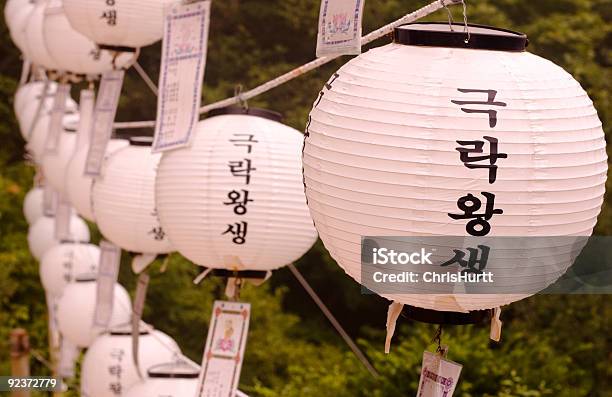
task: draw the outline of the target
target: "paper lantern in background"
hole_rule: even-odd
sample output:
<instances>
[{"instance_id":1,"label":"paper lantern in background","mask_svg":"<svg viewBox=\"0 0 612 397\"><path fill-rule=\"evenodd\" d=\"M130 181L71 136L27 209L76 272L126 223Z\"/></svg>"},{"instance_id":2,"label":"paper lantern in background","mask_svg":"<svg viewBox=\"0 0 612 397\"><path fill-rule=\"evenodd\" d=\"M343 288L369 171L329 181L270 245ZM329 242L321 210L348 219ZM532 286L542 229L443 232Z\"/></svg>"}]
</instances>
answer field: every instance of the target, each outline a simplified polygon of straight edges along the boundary
<instances>
[{"instance_id":1,"label":"paper lantern in background","mask_svg":"<svg viewBox=\"0 0 612 397\"><path fill-rule=\"evenodd\" d=\"M100 45L114 47L124 47L137 48L149 45L161 39L163 35L163 11L166 6L175 2L175 0L126 0L116 1L111 5L107 2L102 2L94 0L64 0L62 5L73 28Z\"/></svg>"},{"instance_id":2,"label":"paper lantern in background","mask_svg":"<svg viewBox=\"0 0 612 397\"><path fill-rule=\"evenodd\" d=\"M156 185L156 200L161 223L176 250L200 266L236 270L271 270L288 264L298 259L313 245L317 237L306 205L301 178L300 152L302 145L302 133L278 122L280 116L273 112L249 108L247 115L241 108L228 108L211 112L210 117L199 123L191 146L164 153L158 170Z\"/></svg>"},{"instance_id":3,"label":"paper lantern in background","mask_svg":"<svg viewBox=\"0 0 612 397\"><path fill-rule=\"evenodd\" d=\"M148 377L137 383L129 389L125 395L127 397L157 396L172 397L179 397L196 395L198 385L199 369L187 364L183 362L178 362L155 366L148 370Z\"/></svg>"},{"instance_id":4,"label":"paper lantern in background","mask_svg":"<svg viewBox=\"0 0 612 397\"><path fill-rule=\"evenodd\" d=\"M487 200L480 192L495 194L492 209L503 209L503 214L491 214L489 236L589 236L596 223L603 197L607 170L605 144L601 123L587 94L569 74L551 62L524 51L526 39L522 34L486 27L470 26L471 37L467 46L462 26L451 33L447 24L408 24L395 30L395 43L373 49L349 61L326 84L311 111L303 155L305 190L312 216L322 241L335 260L354 280L361 281L361 236L462 236L486 234L486 228L470 230L469 219L450 218L449 214L462 214L457 202L468 194ZM523 298L524 294L495 295L485 294L436 295L427 293L427 284L408 286L414 294L395 293L380 294L391 300L428 309L458 311L493 308ZM536 277L542 289L559 277L571 263L565 263L550 273L546 267L531 270L542 273L526 276L517 259L512 266L495 269L495 279L507 287L519 286ZM465 140L472 153L485 153L485 161L463 163L458 149ZM498 152L508 156L497 159L496 178L491 179L493 167L477 168L472 165L492 165L487 156L494 141ZM406 265L404 270L422 273L424 268Z\"/></svg>"},{"instance_id":5,"label":"paper lantern in background","mask_svg":"<svg viewBox=\"0 0 612 397\"><path fill-rule=\"evenodd\" d=\"M21 0L8 0L5 5L4 14L5 12L5 19L11 38L14 43L26 57L26 59L29 59L29 55L27 47L27 40L25 32L26 23L30 14L34 9L35 5L33 2Z\"/></svg>"},{"instance_id":6,"label":"paper lantern in background","mask_svg":"<svg viewBox=\"0 0 612 397\"><path fill-rule=\"evenodd\" d=\"M85 354L81 369L81 394L85 396L106 397L112 397L116 396L115 390L120 389L123 394L133 385L140 380L132 355L132 339L130 327L125 326L116 328L107 333L98 336L90 346ZM150 332L142 329L138 339L139 365L144 376L149 368L176 359L175 354L180 352L180 348L172 338L164 333L157 330ZM106 369L115 368L113 374ZM116 376L118 371L121 376Z\"/></svg>"},{"instance_id":7,"label":"paper lantern in background","mask_svg":"<svg viewBox=\"0 0 612 397\"><path fill-rule=\"evenodd\" d=\"M29 152L37 163L41 164L46 151L45 148L47 138L49 131L50 114L43 114L39 119L34 129L26 147ZM62 124L63 126L63 130L73 134L77 131L79 120L79 113L73 113L71 114L66 114L63 118Z\"/></svg>"},{"instance_id":8,"label":"paper lantern in background","mask_svg":"<svg viewBox=\"0 0 612 397\"><path fill-rule=\"evenodd\" d=\"M95 245L82 242L65 240L47 250L40 263L40 276L42 284L47 294L56 298L61 297L63 291L67 285L75 280L78 275L86 274L97 273L100 256L100 249Z\"/></svg>"},{"instance_id":9,"label":"paper lantern in background","mask_svg":"<svg viewBox=\"0 0 612 397\"><path fill-rule=\"evenodd\" d=\"M66 171L65 183L66 183L65 189L68 199L80 216L90 221L94 221L94 216L92 206L92 199L91 195L92 191L93 179L84 173L89 147L85 145L77 149L67 166ZM107 146L105 159L117 150L129 145L129 141L122 139L110 139Z\"/></svg>"},{"instance_id":10,"label":"paper lantern in background","mask_svg":"<svg viewBox=\"0 0 612 397\"><path fill-rule=\"evenodd\" d=\"M44 189L41 187L34 187L27 193L24 199L23 210L24 215L27 221L30 225L43 215Z\"/></svg>"},{"instance_id":11,"label":"paper lantern in background","mask_svg":"<svg viewBox=\"0 0 612 397\"><path fill-rule=\"evenodd\" d=\"M134 53L125 53L118 56L113 66L113 55L108 51L99 49L93 41L72 28L64 12L61 0L50 4L45 11L43 29L46 47L60 70L79 74L98 75L116 68L125 67L135 59Z\"/></svg>"},{"instance_id":12,"label":"paper lantern in background","mask_svg":"<svg viewBox=\"0 0 612 397\"><path fill-rule=\"evenodd\" d=\"M77 276L75 282L68 284L65 288L61 298L57 301L57 320L59 330L62 336L77 346L83 348L88 347L104 329L94 325L94 318L96 305L97 285L95 277ZM129 322L131 317L131 302L127 291L119 284L115 284L113 295L113 305L111 317L108 326L112 328Z\"/></svg>"},{"instance_id":13,"label":"paper lantern in background","mask_svg":"<svg viewBox=\"0 0 612 397\"><path fill-rule=\"evenodd\" d=\"M159 223L156 212L154 194L155 175L161 155L151 153L152 137L132 137L130 141L130 145L116 150L106 158L102 166L100 177L94 180L92 191L92 202L94 217L102 234L110 241L125 250L136 253L161 254L173 251L170 243Z\"/></svg>"},{"instance_id":14,"label":"paper lantern in background","mask_svg":"<svg viewBox=\"0 0 612 397\"><path fill-rule=\"evenodd\" d=\"M40 260L48 250L61 242L55 236L55 217L43 215L36 220L29 228L27 237L29 249L35 259ZM70 228L70 239L82 242L89 242L90 238L89 230L87 225L82 219L75 215L72 215L69 222Z\"/></svg>"},{"instance_id":15,"label":"paper lantern in background","mask_svg":"<svg viewBox=\"0 0 612 397\"><path fill-rule=\"evenodd\" d=\"M36 3L26 22L25 33L27 44L27 51L28 59L37 65L49 70L59 70L59 66L55 61L49 52L46 46L43 28L44 14L49 2L48 0L41 0ZM65 46L69 44L64 42Z\"/></svg>"},{"instance_id":16,"label":"paper lantern in background","mask_svg":"<svg viewBox=\"0 0 612 397\"><path fill-rule=\"evenodd\" d=\"M66 184L65 177L68 164L75 150L77 137L76 131L73 126L65 129L59 134L56 150L52 152L43 153L40 163L45 177L45 181L56 191L62 195L66 195Z\"/></svg>"}]
</instances>

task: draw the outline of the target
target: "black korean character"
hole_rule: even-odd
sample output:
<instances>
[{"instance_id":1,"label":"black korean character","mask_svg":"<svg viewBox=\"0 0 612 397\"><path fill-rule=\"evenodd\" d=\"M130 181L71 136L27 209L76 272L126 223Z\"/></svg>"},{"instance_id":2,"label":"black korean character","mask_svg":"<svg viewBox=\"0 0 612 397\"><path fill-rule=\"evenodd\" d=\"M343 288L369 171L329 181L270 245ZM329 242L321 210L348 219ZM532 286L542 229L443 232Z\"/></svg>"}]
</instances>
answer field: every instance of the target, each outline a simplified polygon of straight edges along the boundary
<instances>
[{"instance_id":1,"label":"black korean character","mask_svg":"<svg viewBox=\"0 0 612 397\"><path fill-rule=\"evenodd\" d=\"M251 160L245 158L244 161L228 161L228 165L233 176L245 177L245 183L248 185L250 181L251 171L255 171L256 168L251 167Z\"/></svg>"},{"instance_id":2,"label":"black korean character","mask_svg":"<svg viewBox=\"0 0 612 397\"><path fill-rule=\"evenodd\" d=\"M149 235L153 235L154 240L159 241L163 240L165 237L165 232L161 226L156 226L158 227L153 227L148 233Z\"/></svg>"},{"instance_id":3,"label":"black korean character","mask_svg":"<svg viewBox=\"0 0 612 397\"><path fill-rule=\"evenodd\" d=\"M119 377L121 377L120 376L122 372L122 367L119 365L111 365L113 366L109 366L108 369L109 374Z\"/></svg>"},{"instance_id":4,"label":"black korean character","mask_svg":"<svg viewBox=\"0 0 612 397\"><path fill-rule=\"evenodd\" d=\"M471 154L482 153L485 142L481 140L475 140L465 141L461 140L455 141L462 146L472 146L471 148L457 147L456 149L460 154L460 161L463 162L466 167L471 169L488 168L489 170L489 183L491 184L495 182L497 174L497 167L496 163L498 158L508 158L507 153L498 153L498 138L487 136L483 136L484 139L489 142L489 155L475 156L470 156ZM485 160L488 160L488 164L474 164Z\"/></svg>"},{"instance_id":5,"label":"black korean character","mask_svg":"<svg viewBox=\"0 0 612 397\"><path fill-rule=\"evenodd\" d=\"M252 202L254 200L248 198L249 194L249 191L242 189L242 194L238 191L234 190L230 191L227 196L232 201L222 203L225 205L234 205L234 213L238 215L243 215L248 211L246 206L248 202Z\"/></svg>"},{"instance_id":6,"label":"black korean character","mask_svg":"<svg viewBox=\"0 0 612 397\"><path fill-rule=\"evenodd\" d=\"M114 6L116 1L117 0L106 0L106 4L109 6Z\"/></svg>"},{"instance_id":7,"label":"black korean character","mask_svg":"<svg viewBox=\"0 0 612 397\"><path fill-rule=\"evenodd\" d=\"M448 213L449 217L456 220L461 219L472 219L466 225L466 231L473 236L486 236L490 231L491 227L488 221L495 214L502 214L503 210L494 208L495 195L488 192L480 192L487 199L485 212L481 214L476 213L482 206L481 200L471 194L461 197L457 202L457 207L465 213L461 214L456 214ZM478 225L480 230L476 229Z\"/></svg>"},{"instance_id":8,"label":"black korean character","mask_svg":"<svg viewBox=\"0 0 612 397\"><path fill-rule=\"evenodd\" d=\"M454 249L455 256L448 261L441 264L440 266L448 266L457 263L462 268L462 273L470 273L481 274L486 267L490 251L490 247L483 245L478 245L477 248L467 248L469 255L467 261L465 258L465 251Z\"/></svg>"},{"instance_id":9,"label":"black korean character","mask_svg":"<svg viewBox=\"0 0 612 397\"><path fill-rule=\"evenodd\" d=\"M116 25L116 20L117 14L116 10L108 10L104 12L103 13L101 17L102 18L108 20L106 21L108 25L112 26Z\"/></svg>"},{"instance_id":10,"label":"black korean character","mask_svg":"<svg viewBox=\"0 0 612 397\"><path fill-rule=\"evenodd\" d=\"M223 235L229 233L233 235L232 241L236 244L242 245L246 242L245 238L247 234L247 229L248 223L243 221L241 222L237 222L233 224L228 224L227 230L221 234Z\"/></svg>"},{"instance_id":11,"label":"black korean character","mask_svg":"<svg viewBox=\"0 0 612 397\"><path fill-rule=\"evenodd\" d=\"M122 361L122 359L125 353L124 353L123 349L116 348L111 350L110 356L118 361Z\"/></svg>"},{"instance_id":12,"label":"black korean character","mask_svg":"<svg viewBox=\"0 0 612 397\"><path fill-rule=\"evenodd\" d=\"M452 103L459 105L483 105L498 106L505 107L507 104L503 102L495 101L495 97L497 93L497 90L487 89L463 89L459 88L458 91L462 93L486 93L488 97L487 101L473 101L455 100L451 100ZM462 107L461 110L466 113L483 113L488 114L489 118L489 122L490 128L494 128L497 123L497 111L492 109L474 109L466 108Z\"/></svg>"},{"instance_id":13,"label":"black korean character","mask_svg":"<svg viewBox=\"0 0 612 397\"><path fill-rule=\"evenodd\" d=\"M121 383L117 382L109 384L109 389L113 394L117 395L121 395L122 393L122 387Z\"/></svg>"},{"instance_id":14,"label":"black korean character","mask_svg":"<svg viewBox=\"0 0 612 397\"><path fill-rule=\"evenodd\" d=\"M234 146L241 147L246 147L247 149L247 153L251 154L253 144L260 142L256 140L254 138L253 134L241 133L235 133L232 135L236 138L228 140L234 144Z\"/></svg>"}]
</instances>

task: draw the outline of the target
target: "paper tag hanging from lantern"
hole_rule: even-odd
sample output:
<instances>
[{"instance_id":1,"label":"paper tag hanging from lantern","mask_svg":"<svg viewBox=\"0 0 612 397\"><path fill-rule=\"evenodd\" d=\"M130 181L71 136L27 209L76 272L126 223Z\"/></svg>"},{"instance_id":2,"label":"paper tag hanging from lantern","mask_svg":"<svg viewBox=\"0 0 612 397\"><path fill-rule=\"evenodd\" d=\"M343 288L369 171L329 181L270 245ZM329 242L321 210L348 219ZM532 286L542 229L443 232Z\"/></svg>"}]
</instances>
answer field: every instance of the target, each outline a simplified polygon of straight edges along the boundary
<instances>
[{"instance_id":1,"label":"paper tag hanging from lantern","mask_svg":"<svg viewBox=\"0 0 612 397\"><path fill-rule=\"evenodd\" d=\"M66 199L64 195L58 194L57 206L55 213L55 227L54 232L57 240L62 240L66 239L70 237L70 221L72 213L72 209L69 202Z\"/></svg>"},{"instance_id":2,"label":"paper tag hanging from lantern","mask_svg":"<svg viewBox=\"0 0 612 397\"><path fill-rule=\"evenodd\" d=\"M210 8L210 1L207 0L185 5L177 4L168 7L165 12L163 44L159 83L159 89L155 136L153 147L153 152L160 152L188 145L190 139L198 121L201 93L207 49Z\"/></svg>"},{"instance_id":3,"label":"paper tag hanging from lantern","mask_svg":"<svg viewBox=\"0 0 612 397\"><path fill-rule=\"evenodd\" d=\"M96 301L96 305L94 315L94 325L106 328L111 318L113 309L114 288L117 281L121 253L121 249L117 246L107 241L101 241L100 246L100 260L98 270Z\"/></svg>"},{"instance_id":4,"label":"paper tag hanging from lantern","mask_svg":"<svg viewBox=\"0 0 612 397\"><path fill-rule=\"evenodd\" d=\"M365 0L322 0L320 10L316 54L317 57L346 55L357 55L361 53L362 15Z\"/></svg>"},{"instance_id":5,"label":"paper tag hanging from lantern","mask_svg":"<svg viewBox=\"0 0 612 397\"><path fill-rule=\"evenodd\" d=\"M423 360L417 397L452 397L455 389L462 369L462 365L448 360L438 354L425 351L423 355Z\"/></svg>"},{"instance_id":6,"label":"paper tag hanging from lantern","mask_svg":"<svg viewBox=\"0 0 612 397\"><path fill-rule=\"evenodd\" d=\"M58 87L54 97L53 106L50 117L48 133L45 142L45 153L53 153L56 151L60 134L63 128L62 122L66 109L66 101L69 95L70 89L70 85L66 84L60 84ZM40 100L44 100L44 98Z\"/></svg>"},{"instance_id":7,"label":"paper tag hanging from lantern","mask_svg":"<svg viewBox=\"0 0 612 397\"><path fill-rule=\"evenodd\" d=\"M56 211L57 199L57 193L49 184L45 184L43 192L43 215L50 217L54 216Z\"/></svg>"},{"instance_id":8,"label":"paper tag hanging from lantern","mask_svg":"<svg viewBox=\"0 0 612 397\"><path fill-rule=\"evenodd\" d=\"M79 354L79 348L68 340L64 338L61 342L59 353L58 368L58 375L63 378L68 379L74 378L75 374L75 363L78 358Z\"/></svg>"},{"instance_id":9,"label":"paper tag hanging from lantern","mask_svg":"<svg viewBox=\"0 0 612 397\"><path fill-rule=\"evenodd\" d=\"M247 337L250 317L250 304L238 302L215 301L201 367L197 397L236 396Z\"/></svg>"},{"instance_id":10,"label":"paper tag hanging from lantern","mask_svg":"<svg viewBox=\"0 0 612 397\"><path fill-rule=\"evenodd\" d=\"M108 141L111 138L113 125L117 109L124 77L124 70L113 70L103 74L100 84L98 97L95 106L90 142L90 146L86 163L85 174L91 176L98 176L105 153Z\"/></svg>"},{"instance_id":11,"label":"paper tag hanging from lantern","mask_svg":"<svg viewBox=\"0 0 612 397\"><path fill-rule=\"evenodd\" d=\"M137 372L140 378L143 378L139 363L139 356L138 352L139 348L140 323L146 298L146 295L150 278L146 272L142 272L139 276L137 282L137 287L133 304L132 323L132 330L131 334L132 338L132 355Z\"/></svg>"},{"instance_id":12,"label":"paper tag hanging from lantern","mask_svg":"<svg viewBox=\"0 0 612 397\"><path fill-rule=\"evenodd\" d=\"M89 144L92 130L92 122L95 103L95 95L93 90L89 89L85 89L80 91L79 108L79 122L75 152L81 148Z\"/></svg>"}]
</instances>

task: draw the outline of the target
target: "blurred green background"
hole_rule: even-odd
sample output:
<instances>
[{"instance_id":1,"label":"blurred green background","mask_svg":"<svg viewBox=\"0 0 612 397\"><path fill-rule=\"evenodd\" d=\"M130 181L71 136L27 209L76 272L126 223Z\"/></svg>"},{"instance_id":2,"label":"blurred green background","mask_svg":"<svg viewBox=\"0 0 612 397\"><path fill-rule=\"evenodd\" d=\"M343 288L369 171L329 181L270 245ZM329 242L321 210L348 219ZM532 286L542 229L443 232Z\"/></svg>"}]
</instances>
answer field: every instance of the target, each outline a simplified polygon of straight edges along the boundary
<instances>
[{"instance_id":1,"label":"blurred green background","mask_svg":"<svg viewBox=\"0 0 612 397\"><path fill-rule=\"evenodd\" d=\"M390 355L383 354L387 301L372 295L361 295L359 286L332 261L320 242L296 264L337 317L357 341L381 375L375 380L358 362L287 269L277 270L270 281L259 287L245 287L241 297L253 305L253 314L240 388L252 396L410 396L416 394L422 353L430 344L436 328L400 318ZM450 345L449 358L464 365L456 396L612 396L612 312L609 297L596 295L536 296L504 308L501 344L488 341L488 325L445 327L442 342ZM237 83L249 88L314 58L319 0L214 0L203 99L204 104L232 95ZM0 252L0 374L9 374L8 333L14 326L28 329L34 350L48 358L45 298L38 277L38 263L29 255L26 241L27 225L21 211L24 194L31 188L34 169L23 162L24 146L11 108L21 66L20 54L12 44L3 20L0 25ZM612 0L468 0L468 22L492 25L526 32L530 40L529 50L559 64L575 76L592 97L609 139L612 126ZM164 274L157 262L153 267L144 319L173 336L188 356L200 362L213 300L223 298L223 284L210 278L198 286L191 284L200 269L174 253ZM302 131L311 105L325 80L349 58L345 57L251 101L250 105L283 111L286 123ZM133 70L128 72L117 118L122 121L154 118L157 101ZM366 0L363 32L368 32L428 3L420 0ZM155 80L158 73L160 46L145 48L139 61ZM608 193L595 233L612 235L611 199ZM135 282L125 256L120 281L133 293ZM43 365L32 359L32 373L38 375L49 373ZM446 13L441 10L426 20L446 20ZM461 20L461 7L452 7L456 20ZM376 47L390 42L384 37L371 45ZM73 87L73 97L78 99L78 87Z\"/></svg>"}]
</instances>

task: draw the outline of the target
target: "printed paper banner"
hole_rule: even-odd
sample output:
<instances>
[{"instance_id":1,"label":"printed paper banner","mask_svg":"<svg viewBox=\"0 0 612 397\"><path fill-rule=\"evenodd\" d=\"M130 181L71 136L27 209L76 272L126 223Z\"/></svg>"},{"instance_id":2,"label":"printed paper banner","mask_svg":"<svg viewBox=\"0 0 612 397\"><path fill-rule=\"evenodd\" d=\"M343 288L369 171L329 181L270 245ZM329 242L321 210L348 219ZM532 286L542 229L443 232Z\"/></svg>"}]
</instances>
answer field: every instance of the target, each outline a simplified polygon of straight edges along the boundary
<instances>
[{"instance_id":1,"label":"printed paper banner","mask_svg":"<svg viewBox=\"0 0 612 397\"><path fill-rule=\"evenodd\" d=\"M423 361L417 397L451 397L455 389L462 369L462 365L445 359L437 354L425 351L423 355Z\"/></svg>"},{"instance_id":2,"label":"printed paper banner","mask_svg":"<svg viewBox=\"0 0 612 397\"><path fill-rule=\"evenodd\" d=\"M57 194L55 190L47 183L44 187L43 194L43 215L50 217L54 216L56 212L57 200Z\"/></svg>"},{"instance_id":3,"label":"printed paper banner","mask_svg":"<svg viewBox=\"0 0 612 397\"><path fill-rule=\"evenodd\" d=\"M56 152L60 134L64 128L62 123L66 108L66 101L69 95L70 89L70 85L66 84L60 84L58 87L54 97L53 107L50 115L49 124L49 128L45 143L45 153L52 153Z\"/></svg>"},{"instance_id":4,"label":"printed paper banner","mask_svg":"<svg viewBox=\"0 0 612 397\"><path fill-rule=\"evenodd\" d=\"M90 146L86 163L85 174L94 177L99 175L106 148L112 133L113 123L115 118L124 77L124 70L113 70L103 74L101 79L97 101L96 102L90 139Z\"/></svg>"},{"instance_id":5,"label":"printed paper banner","mask_svg":"<svg viewBox=\"0 0 612 397\"><path fill-rule=\"evenodd\" d=\"M106 328L110 320L112 313L114 294L114 288L117 281L121 253L121 249L115 245L107 241L101 241L100 246L100 258L97 282L97 291L96 306L94 316L94 326Z\"/></svg>"},{"instance_id":6,"label":"printed paper banner","mask_svg":"<svg viewBox=\"0 0 612 397\"><path fill-rule=\"evenodd\" d=\"M89 145L92 129L92 123L95 104L95 95L93 90L85 89L80 91L79 108L79 124L77 138L77 142L75 147L75 151L82 147Z\"/></svg>"},{"instance_id":7,"label":"printed paper banner","mask_svg":"<svg viewBox=\"0 0 612 397\"><path fill-rule=\"evenodd\" d=\"M238 302L215 301L202 363L197 397L235 397L237 390L248 332L250 316L250 304Z\"/></svg>"},{"instance_id":8,"label":"printed paper banner","mask_svg":"<svg viewBox=\"0 0 612 397\"><path fill-rule=\"evenodd\" d=\"M139 357L138 353L139 347L140 323L144 307L150 277L145 271L139 275L137 282L137 287L133 304L132 325L132 357L139 376L142 378L142 374L139 363Z\"/></svg>"},{"instance_id":9,"label":"printed paper banner","mask_svg":"<svg viewBox=\"0 0 612 397\"><path fill-rule=\"evenodd\" d=\"M41 94L37 97L37 101L38 101L36 110L35 115L27 133L28 141L29 141L36 126L44 111L44 103L46 98L49 94L50 88L50 81L45 79L43 86Z\"/></svg>"},{"instance_id":10,"label":"printed paper banner","mask_svg":"<svg viewBox=\"0 0 612 397\"><path fill-rule=\"evenodd\" d=\"M58 240L62 240L66 239L70 237L70 220L72 213L72 209L70 203L66 199L64 195L58 194L58 200L57 207L55 213L55 222L54 227L55 238Z\"/></svg>"},{"instance_id":11,"label":"printed paper banner","mask_svg":"<svg viewBox=\"0 0 612 397\"><path fill-rule=\"evenodd\" d=\"M320 10L317 42L316 57L347 55L356 55L361 53L362 19L364 0L322 0Z\"/></svg>"},{"instance_id":12,"label":"printed paper banner","mask_svg":"<svg viewBox=\"0 0 612 397\"><path fill-rule=\"evenodd\" d=\"M206 0L186 5L175 4L166 9L159 84L158 104L153 152L160 152L188 145L199 118L199 110L201 99L201 93L207 49L210 8L210 1Z\"/></svg>"},{"instance_id":13,"label":"printed paper banner","mask_svg":"<svg viewBox=\"0 0 612 397\"><path fill-rule=\"evenodd\" d=\"M79 355L79 351L78 347L66 339L62 338L59 352L58 369L58 375L65 379L69 379L75 377L75 364L77 359Z\"/></svg>"}]
</instances>

